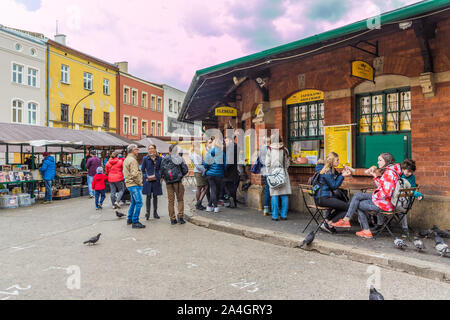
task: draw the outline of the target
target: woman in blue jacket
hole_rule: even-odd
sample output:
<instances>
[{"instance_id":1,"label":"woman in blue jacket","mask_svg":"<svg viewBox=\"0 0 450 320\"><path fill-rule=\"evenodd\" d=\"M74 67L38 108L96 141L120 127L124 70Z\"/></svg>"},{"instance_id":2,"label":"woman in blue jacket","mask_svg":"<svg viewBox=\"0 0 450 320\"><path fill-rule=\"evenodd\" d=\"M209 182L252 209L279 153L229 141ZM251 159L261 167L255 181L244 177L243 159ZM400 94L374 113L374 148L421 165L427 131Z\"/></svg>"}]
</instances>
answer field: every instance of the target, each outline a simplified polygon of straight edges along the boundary
<instances>
[{"instance_id":1,"label":"woman in blue jacket","mask_svg":"<svg viewBox=\"0 0 450 320\"><path fill-rule=\"evenodd\" d=\"M315 195L315 200L317 205L334 209L333 212L329 212L325 218L325 222L321 225L322 230L333 233L336 232L335 228L330 224L337 221L345 215L350 204L340 195L338 190L344 180L344 178L351 175L350 169L344 169L340 175L335 168L339 165L339 157L335 152L331 152L327 156L325 164L318 164L316 167L316 172L320 171L320 175L318 180L319 188Z\"/></svg>"},{"instance_id":2,"label":"woman in blue jacket","mask_svg":"<svg viewBox=\"0 0 450 320\"><path fill-rule=\"evenodd\" d=\"M142 172L143 176L143 185L142 194L146 195L146 218L148 221L150 217L151 203L151 199L153 194L153 217L156 219L160 219L157 210L158 202L157 197L162 194L162 188L160 180L161 178L161 173L160 171L162 158L158 155L157 150L155 145L150 145L148 148L148 155L144 157L141 167Z\"/></svg>"},{"instance_id":3,"label":"woman in blue jacket","mask_svg":"<svg viewBox=\"0 0 450 320\"><path fill-rule=\"evenodd\" d=\"M223 151L223 142L219 139L215 139L212 143L211 148L205 157L204 165L206 169L205 175L206 175L210 189L210 197L206 211L218 213L219 209L217 204L219 188L224 177L224 170L226 163L225 154Z\"/></svg>"}]
</instances>

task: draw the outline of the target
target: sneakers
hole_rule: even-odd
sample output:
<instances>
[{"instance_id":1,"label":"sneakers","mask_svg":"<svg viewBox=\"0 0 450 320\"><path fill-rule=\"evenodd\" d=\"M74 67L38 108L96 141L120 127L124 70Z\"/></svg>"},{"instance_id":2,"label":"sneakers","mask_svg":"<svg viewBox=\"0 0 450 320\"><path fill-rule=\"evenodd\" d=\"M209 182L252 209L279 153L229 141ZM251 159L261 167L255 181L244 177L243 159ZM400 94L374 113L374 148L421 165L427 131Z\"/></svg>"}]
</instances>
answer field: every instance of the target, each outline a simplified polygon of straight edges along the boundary
<instances>
[{"instance_id":1,"label":"sneakers","mask_svg":"<svg viewBox=\"0 0 450 320\"><path fill-rule=\"evenodd\" d=\"M212 207L207 206L206 208L206 212L214 212L214 208Z\"/></svg>"},{"instance_id":2,"label":"sneakers","mask_svg":"<svg viewBox=\"0 0 450 320\"><path fill-rule=\"evenodd\" d=\"M133 223L132 226L133 230L135 228L139 229L147 227L139 222L136 223Z\"/></svg>"},{"instance_id":3,"label":"sneakers","mask_svg":"<svg viewBox=\"0 0 450 320\"><path fill-rule=\"evenodd\" d=\"M102 209L102 205L101 204L97 207L100 209Z\"/></svg>"},{"instance_id":4,"label":"sneakers","mask_svg":"<svg viewBox=\"0 0 450 320\"><path fill-rule=\"evenodd\" d=\"M324 221L320 226L320 229L326 232L333 234L337 232L335 228Z\"/></svg>"},{"instance_id":5,"label":"sneakers","mask_svg":"<svg viewBox=\"0 0 450 320\"><path fill-rule=\"evenodd\" d=\"M269 213L269 207L264 207L264 216L267 216Z\"/></svg>"},{"instance_id":6,"label":"sneakers","mask_svg":"<svg viewBox=\"0 0 450 320\"><path fill-rule=\"evenodd\" d=\"M43 204L50 204L53 202L51 201L44 201Z\"/></svg>"},{"instance_id":7,"label":"sneakers","mask_svg":"<svg viewBox=\"0 0 450 320\"><path fill-rule=\"evenodd\" d=\"M285 218L281 217L280 219L283 221L285 221L289 218L285 217Z\"/></svg>"},{"instance_id":8,"label":"sneakers","mask_svg":"<svg viewBox=\"0 0 450 320\"><path fill-rule=\"evenodd\" d=\"M101 209L99 205L97 208L96 206L96 210L100 210Z\"/></svg>"},{"instance_id":9,"label":"sneakers","mask_svg":"<svg viewBox=\"0 0 450 320\"><path fill-rule=\"evenodd\" d=\"M215 207L214 209L214 213L219 213L220 211L219 207Z\"/></svg>"},{"instance_id":10,"label":"sneakers","mask_svg":"<svg viewBox=\"0 0 450 320\"><path fill-rule=\"evenodd\" d=\"M336 222L331 224L333 226L339 228L351 228L351 225L349 221L345 221L342 219L341 219Z\"/></svg>"},{"instance_id":11,"label":"sneakers","mask_svg":"<svg viewBox=\"0 0 450 320\"><path fill-rule=\"evenodd\" d=\"M127 221L127 225L131 225L132 224L132 220L128 219Z\"/></svg>"},{"instance_id":12,"label":"sneakers","mask_svg":"<svg viewBox=\"0 0 450 320\"><path fill-rule=\"evenodd\" d=\"M279 218L272 218L272 221L279 221Z\"/></svg>"},{"instance_id":13,"label":"sneakers","mask_svg":"<svg viewBox=\"0 0 450 320\"><path fill-rule=\"evenodd\" d=\"M171 220L171 225L173 225L177 224L177 220Z\"/></svg>"},{"instance_id":14,"label":"sneakers","mask_svg":"<svg viewBox=\"0 0 450 320\"><path fill-rule=\"evenodd\" d=\"M178 223L183 224L185 224L186 223L184 219L183 218L179 218L178 221Z\"/></svg>"},{"instance_id":15,"label":"sneakers","mask_svg":"<svg viewBox=\"0 0 450 320\"><path fill-rule=\"evenodd\" d=\"M410 237L409 236L409 232L408 228L402 228L402 230L401 237L406 238Z\"/></svg>"},{"instance_id":16,"label":"sneakers","mask_svg":"<svg viewBox=\"0 0 450 320\"><path fill-rule=\"evenodd\" d=\"M114 204L115 208L113 209L121 209L121 208L118 202L115 202Z\"/></svg>"},{"instance_id":17,"label":"sneakers","mask_svg":"<svg viewBox=\"0 0 450 320\"><path fill-rule=\"evenodd\" d=\"M361 230L360 232L356 232L356 235L359 237L367 238L369 239L373 238L372 232L370 231Z\"/></svg>"},{"instance_id":18,"label":"sneakers","mask_svg":"<svg viewBox=\"0 0 450 320\"><path fill-rule=\"evenodd\" d=\"M195 208L198 210L202 210L200 211L207 209L205 207L200 204L197 203L195 206Z\"/></svg>"}]
</instances>

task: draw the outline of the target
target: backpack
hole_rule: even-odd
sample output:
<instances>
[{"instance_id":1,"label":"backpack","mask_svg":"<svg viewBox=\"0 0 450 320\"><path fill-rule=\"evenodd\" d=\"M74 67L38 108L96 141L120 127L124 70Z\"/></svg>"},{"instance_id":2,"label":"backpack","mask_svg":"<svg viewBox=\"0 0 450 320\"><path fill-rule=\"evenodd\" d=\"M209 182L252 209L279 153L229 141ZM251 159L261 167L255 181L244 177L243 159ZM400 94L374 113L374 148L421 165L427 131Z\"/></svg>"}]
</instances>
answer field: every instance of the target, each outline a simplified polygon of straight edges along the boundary
<instances>
[{"instance_id":1,"label":"backpack","mask_svg":"<svg viewBox=\"0 0 450 320\"><path fill-rule=\"evenodd\" d=\"M411 188L409 181L404 178L401 178L398 173L394 170L391 169L397 176L399 178L395 186L395 188L391 197L391 202L395 208L395 210L406 212L411 203L411 198L409 197L403 197L399 200L399 193L401 189L407 188ZM398 198L398 202L397 204L397 200Z\"/></svg>"},{"instance_id":2,"label":"backpack","mask_svg":"<svg viewBox=\"0 0 450 320\"><path fill-rule=\"evenodd\" d=\"M176 183L176 182L180 182L184 176L188 173L188 169L187 166L182 164L178 165L173 162L171 158L172 157L167 157L163 159L162 169L161 171L163 178L167 184Z\"/></svg>"},{"instance_id":3,"label":"backpack","mask_svg":"<svg viewBox=\"0 0 450 320\"><path fill-rule=\"evenodd\" d=\"M313 186L313 187L309 192L310 194L314 196L319 191L321 186L319 182L320 176L320 171L316 171L313 176L309 178L308 183L308 184Z\"/></svg>"}]
</instances>

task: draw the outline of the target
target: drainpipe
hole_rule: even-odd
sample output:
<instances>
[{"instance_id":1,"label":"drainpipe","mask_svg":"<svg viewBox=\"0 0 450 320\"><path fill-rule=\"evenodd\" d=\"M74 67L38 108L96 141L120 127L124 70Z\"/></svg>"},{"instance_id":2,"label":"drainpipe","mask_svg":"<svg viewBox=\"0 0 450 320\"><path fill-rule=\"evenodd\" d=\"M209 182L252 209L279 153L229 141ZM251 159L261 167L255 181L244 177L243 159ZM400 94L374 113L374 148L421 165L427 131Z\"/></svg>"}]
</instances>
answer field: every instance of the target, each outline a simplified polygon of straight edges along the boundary
<instances>
[{"instance_id":1,"label":"drainpipe","mask_svg":"<svg viewBox=\"0 0 450 320\"><path fill-rule=\"evenodd\" d=\"M121 94L120 81L120 69L117 73L117 80L116 99L116 132L119 136L120 134L120 119L121 121L120 108L121 99L120 92Z\"/></svg>"},{"instance_id":2,"label":"drainpipe","mask_svg":"<svg viewBox=\"0 0 450 320\"><path fill-rule=\"evenodd\" d=\"M49 49L49 45L47 42L47 77L46 81L47 83L46 87L47 95L47 113L46 122L46 126L49 127L49 68L50 60Z\"/></svg>"}]
</instances>

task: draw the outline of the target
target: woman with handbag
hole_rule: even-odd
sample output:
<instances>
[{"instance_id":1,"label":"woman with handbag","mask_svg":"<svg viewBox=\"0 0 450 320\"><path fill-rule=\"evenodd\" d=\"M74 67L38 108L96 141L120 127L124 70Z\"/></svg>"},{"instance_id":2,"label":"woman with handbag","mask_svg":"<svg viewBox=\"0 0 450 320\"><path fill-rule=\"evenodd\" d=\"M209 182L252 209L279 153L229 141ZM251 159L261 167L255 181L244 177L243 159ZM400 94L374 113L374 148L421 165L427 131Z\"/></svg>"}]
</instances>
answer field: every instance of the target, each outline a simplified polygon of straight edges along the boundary
<instances>
[{"instance_id":1,"label":"woman with handbag","mask_svg":"<svg viewBox=\"0 0 450 320\"><path fill-rule=\"evenodd\" d=\"M111 194L111 201L114 209L120 209L120 202L125 192L126 188L124 181L123 168L124 158L119 158L117 152L113 152L105 167L105 172L108 177L108 181L110 186Z\"/></svg>"},{"instance_id":2,"label":"woman with handbag","mask_svg":"<svg viewBox=\"0 0 450 320\"><path fill-rule=\"evenodd\" d=\"M315 200L317 205L334 209L332 213L328 212L324 222L320 226L322 230L331 233L335 233L336 231L332 224L333 223L344 217L349 207L349 202L348 197L344 190L339 189L345 177L352 175L351 174L350 170L346 167L340 175L335 168L339 165L339 156L334 152L330 152L327 156L324 164L317 164L315 170L320 173L318 181L319 188L315 194Z\"/></svg>"},{"instance_id":3,"label":"woman with handbag","mask_svg":"<svg viewBox=\"0 0 450 320\"><path fill-rule=\"evenodd\" d=\"M267 152L265 163L267 176L267 182L269 186L272 210L272 221L279 221L279 211L280 211L281 220L287 220L287 214L289 203L289 196L291 193L291 188L288 169L290 163L288 150L284 147L282 139L279 135L272 135L270 148ZM279 198L281 198L281 211L279 208Z\"/></svg>"},{"instance_id":4,"label":"woman with handbag","mask_svg":"<svg viewBox=\"0 0 450 320\"><path fill-rule=\"evenodd\" d=\"M141 168L143 175L143 187L142 194L146 195L146 219L149 220L150 216L151 203L150 202L153 195L153 216L156 220L160 218L157 212L158 203L157 196L162 195L162 188L160 180L161 176L160 170L162 158L158 155L155 144L148 147L148 155L144 157Z\"/></svg>"}]
</instances>

